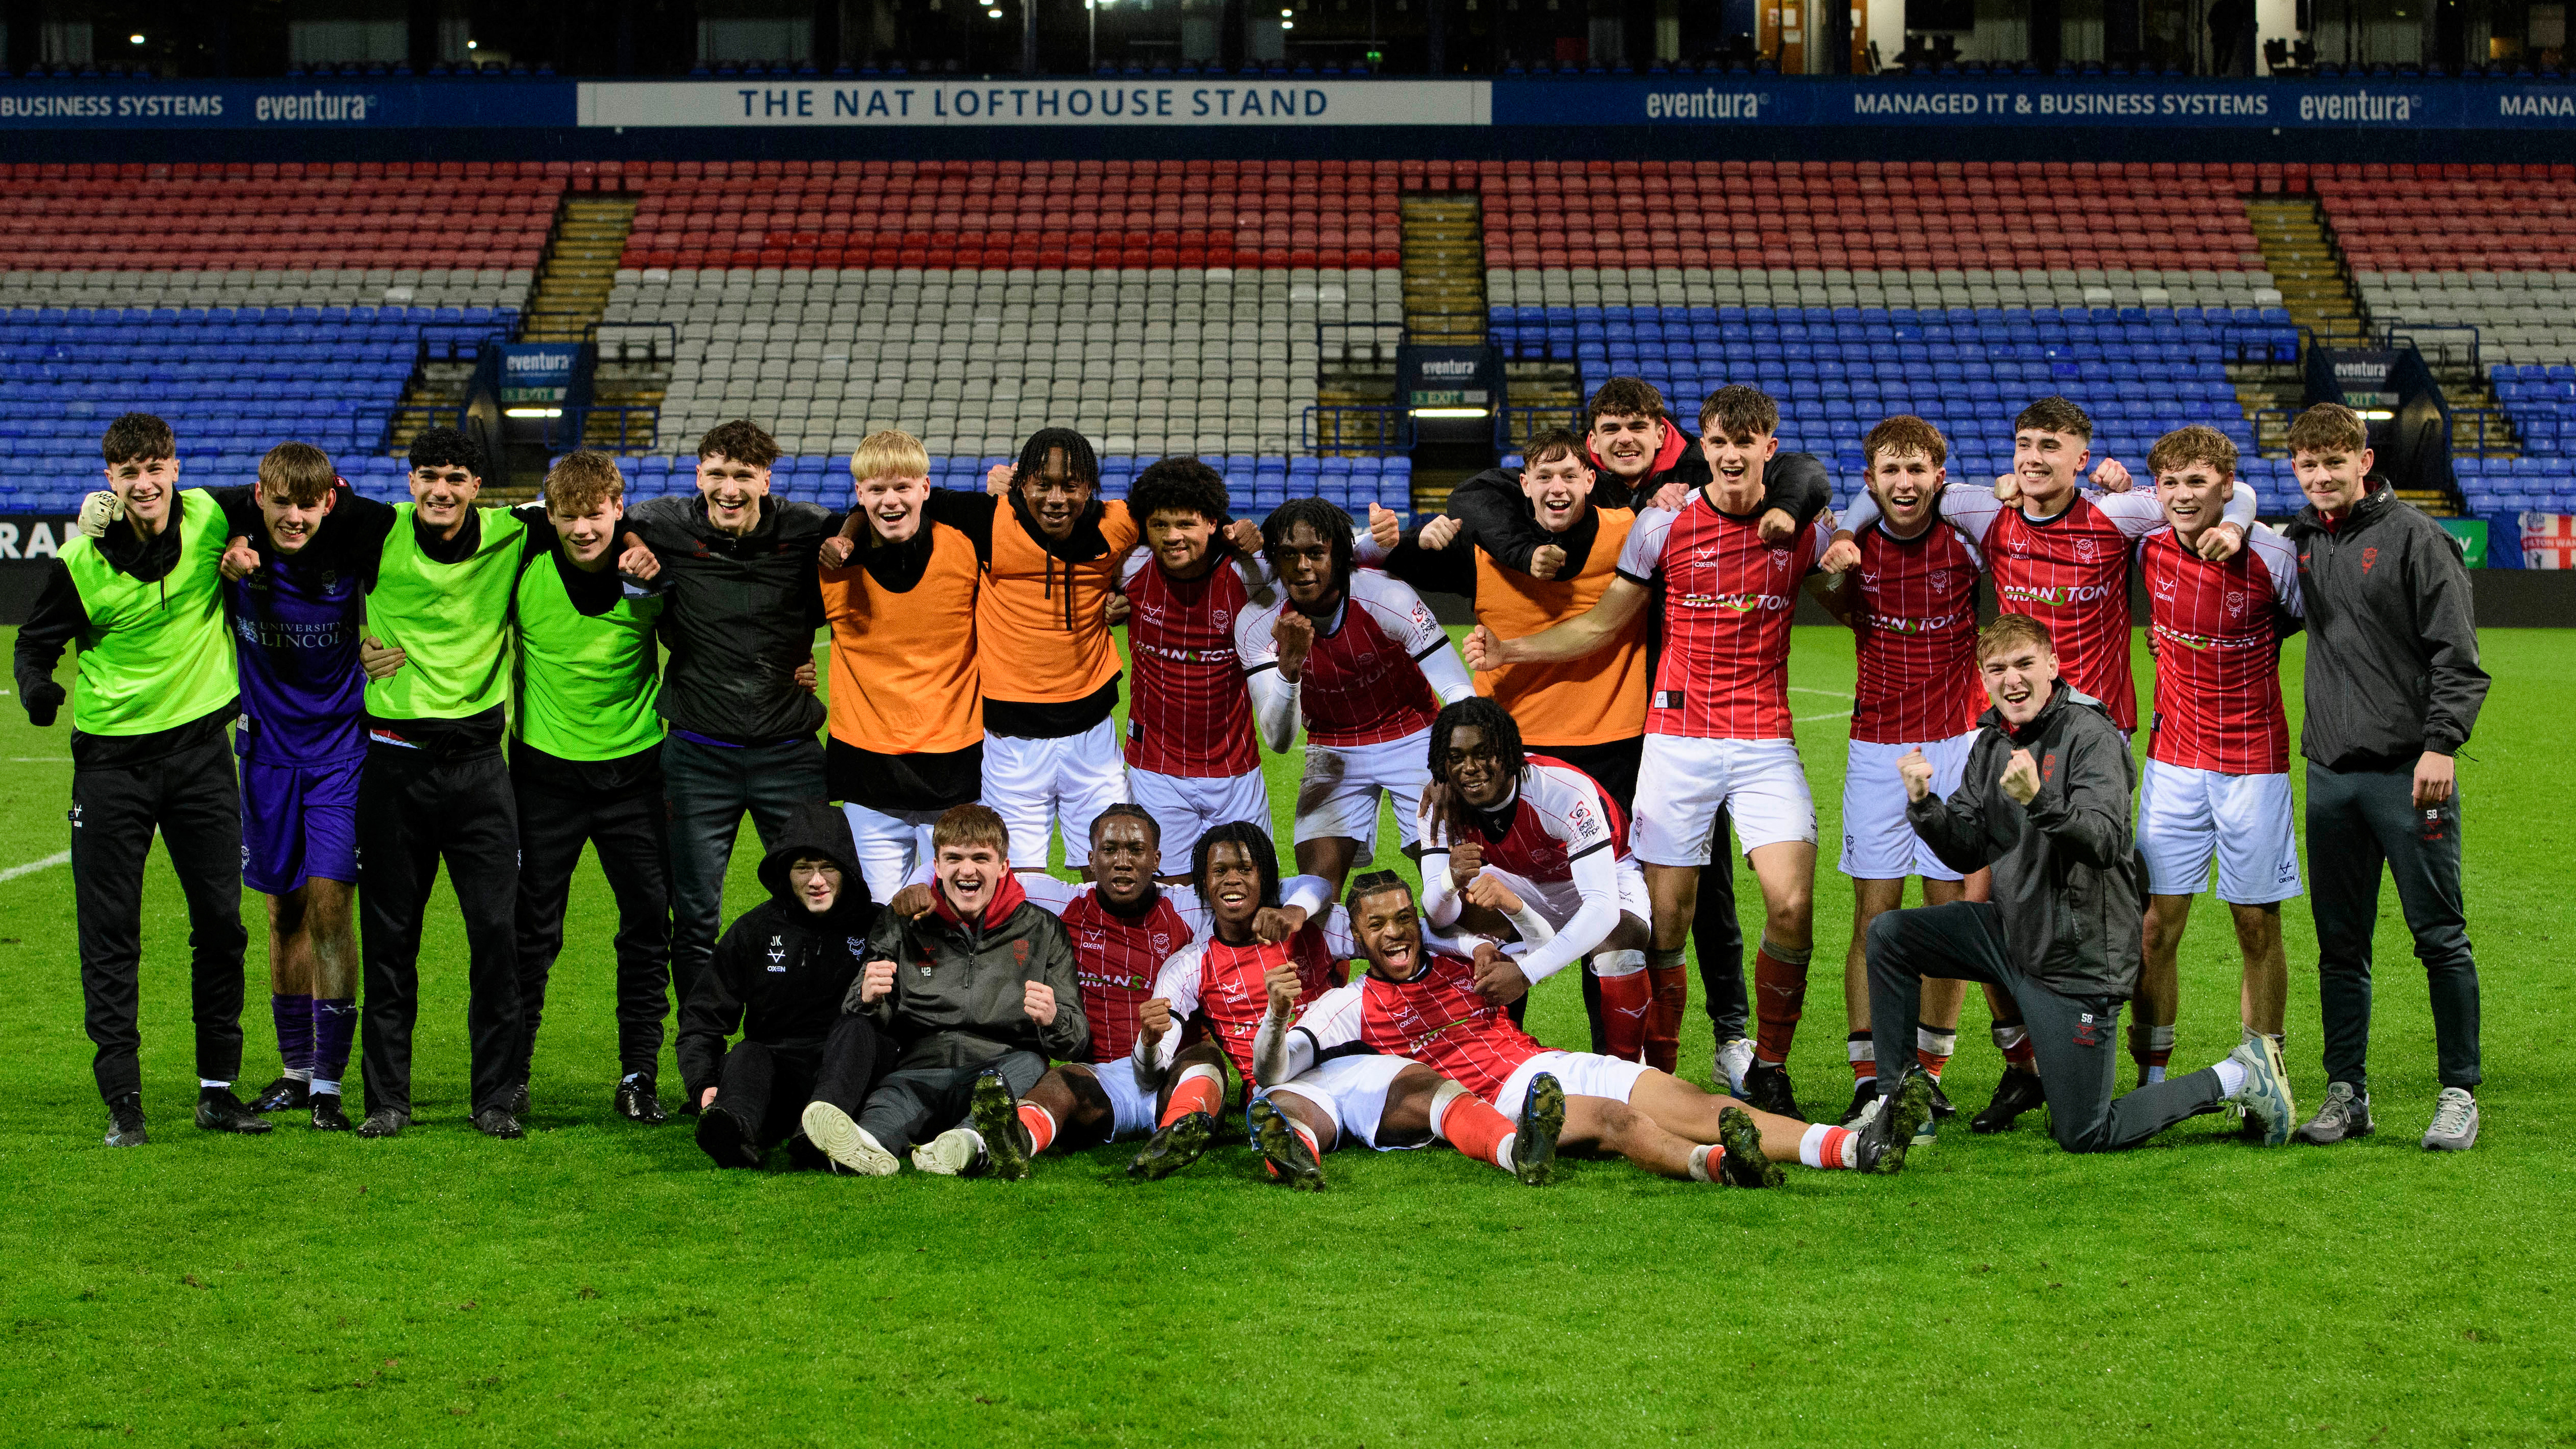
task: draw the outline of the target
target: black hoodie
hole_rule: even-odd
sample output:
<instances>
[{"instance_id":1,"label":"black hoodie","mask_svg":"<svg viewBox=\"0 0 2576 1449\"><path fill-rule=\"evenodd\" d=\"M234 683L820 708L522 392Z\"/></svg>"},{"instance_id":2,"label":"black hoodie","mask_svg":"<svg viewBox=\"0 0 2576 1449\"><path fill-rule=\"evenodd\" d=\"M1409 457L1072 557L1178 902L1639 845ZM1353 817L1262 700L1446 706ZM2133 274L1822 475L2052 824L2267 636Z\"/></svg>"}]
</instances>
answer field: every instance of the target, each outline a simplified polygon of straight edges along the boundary
<instances>
[{"instance_id":1,"label":"black hoodie","mask_svg":"<svg viewBox=\"0 0 2576 1449\"><path fill-rule=\"evenodd\" d=\"M1907 814L1915 830L1945 864L1964 874L1993 867L1992 900L2001 916L2007 955L2024 974L2068 997L2125 1000L2134 993L2141 963L2145 870L2134 849L2130 822L2136 770L2128 743L2102 704L2060 682L2030 725L2010 730L1995 709L1986 710L1956 793L1909 802ZM2043 780L2027 806L2011 800L1998 783L2016 749L2029 750Z\"/></svg>"},{"instance_id":2,"label":"black hoodie","mask_svg":"<svg viewBox=\"0 0 2576 1449\"><path fill-rule=\"evenodd\" d=\"M2409 768L2423 752L2454 755L2469 739L2490 683L2480 663L2471 585L2457 542L2433 519L2379 485L2338 520L2328 521L2311 503L2285 530L2296 551L2308 634L2302 754L2335 771Z\"/></svg>"},{"instance_id":3,"label":"black hoodie","mask_svg":"<svg viewBox=\"0 0 2576 1449\"><path fill-rule=\"evenodd\" d=\"M691 1100L718 1083L727 1040L739 1028L744 1040L782 1046L819 1046L841 1013L841 999L858 976L878 907L870 900L846 817L833 806L816 800L795 806L757 873L772 898L737 917L718 944L711 968L703 972L679 1016L675 1055ZM788 874L796 858L819 855L840 864L844 886L833 908L818 918L792 894Z\"/></svg>"}]
</instances>

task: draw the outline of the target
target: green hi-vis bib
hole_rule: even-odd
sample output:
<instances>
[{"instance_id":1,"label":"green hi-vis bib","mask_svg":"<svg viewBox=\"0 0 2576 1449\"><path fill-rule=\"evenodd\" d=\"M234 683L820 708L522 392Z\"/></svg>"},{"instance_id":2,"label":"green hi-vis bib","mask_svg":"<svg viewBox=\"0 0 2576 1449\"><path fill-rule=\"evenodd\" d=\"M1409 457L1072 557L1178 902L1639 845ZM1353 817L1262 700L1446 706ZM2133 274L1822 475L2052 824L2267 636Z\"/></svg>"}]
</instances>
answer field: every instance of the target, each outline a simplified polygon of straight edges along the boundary
<instances>
[{"instance_id":1,"label":"green hi-vis bib","mask_svg":"<svg viewBox=\"0 0 2576 1449\"><path fill-rule=\"evenodd\" d=\"M584 761L619 760L660 744L665 730L657 709L659 682L653 627L661 608L660 598L624 596L599 615L583 615L573 604L556 558L549 554L530 561L521 574L516 594L519 637L518 739L558 759Z\"/></svg>"},{"instance_id":2,"label":"green hi-vis bib","mask_svg":"<svg viewBox=\"0 0 2576 1449\"><path fill-rule=\"evenodd\" d=\"M472 556L453 564L438 563L420 551L415 523L416 503L402 503L384 543L375 586L368 596L366 632L381 644L405 651L406 662L391 678L368 681L366 711L376 719L456 719L470 717L502 704L507 697L511 598L525 526L505 510L480 510L478 545Z\"/></svg>"},{"instance_id":3,"label":"green hi-vis bib","mask_svg":"<svg viewBox=\"0 0 2576 1449\"><path fill-rule=\"evenodd\" d=\"M74 727L87 734L119 736L147 735L209 715L238 695L234 650L224 613L218 564L227 538L223 513L206 490L192 488L177 495L180 558L163 580L141 581L112 567L88 537L75 537L59 550L88 617L88 627L76 641L78 689L74 710Z\"/></svg>"}]
</instances>

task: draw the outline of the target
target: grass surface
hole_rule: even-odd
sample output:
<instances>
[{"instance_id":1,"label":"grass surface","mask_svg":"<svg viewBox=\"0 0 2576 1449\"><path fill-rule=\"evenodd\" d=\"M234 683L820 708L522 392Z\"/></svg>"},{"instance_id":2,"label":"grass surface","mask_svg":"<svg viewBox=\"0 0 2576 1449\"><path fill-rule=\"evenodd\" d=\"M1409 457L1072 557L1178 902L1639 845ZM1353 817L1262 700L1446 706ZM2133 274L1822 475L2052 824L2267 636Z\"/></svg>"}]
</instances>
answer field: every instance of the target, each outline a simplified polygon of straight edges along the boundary
<instances>
[{"instance_id":1,"label":"grass surface","mask_svg":"<svg viewBox=\"0 0 2576 1449\"><path fill-rule=\"evenodd\" d=\"M2464 1157L2417 1149L2435 1089L2427 1000L2392 893L2383 898L2374 1082L2382 1136L2334 1149L2253 1150L2207 1118L2116 1158L2059 1153L2035 1116L1999 1139L1949 1133L1894 1181L1797 1171L1769 1194L1664 1183L1618 1163L1576 1165L1560 1186L1529 1192L1448 1152L1335 1155L1321 1197L1266 1188L1238 1145L1159 1186L1124 1182L1121 1149L1044 1161L1026 1184L712 1171L679 1125L649 1130L612 1118L611 902L585 866L550 1003L525 1142L488 1142L466 1125L462 935L443 883L424 949L416 1128L390 1143L317 1135L286 1119L267 1139L217 1138L191 1129L184 908L158 860L145 897L144 1063L154 1142L109 1152L82 1036L70 872L59 865L0 881L0 1254L7 1440L32 1444L1117 1442L1422 1443L2173 1443L2254 1437L2308 1443L2576 1441L2569 1286L2545 1266L2576 1230L2576 1180L2548 1139L2546 1047L2570 1027L2565 871L2576 835L2540 776L2576 706L2576 631L2489 632L2494 695L2464 762L2471 927L2485 973L2484 1138ZM0 718L0 870L62 851L70 770L65 730L33 731L12 698ZM1836 1111L1849 1090L1835 980L1851 905L1828 848L1818 888L1818 966L1792 1068L1811 1112ZM1801 629L1791 667L1823 839L1836 840L1851 643L1836 630ZM2214 1059L2235 1041L2236 966L2224 912L2205 902L2186 941L2178 1070ZM2313 930L2290 905L2290 1060L2303 1103L2320 1093ZM1985 1101L1999 1066L1973 998L1948 1089L1970 1111ZM1578 983L1564 976L1538 992L1530 1022L1543 1040L1582 1044ZM276 1065L254 937L245 1075L255 1087ZM1711 1044L1695 999L1683 1069L1707 1082ZM746 831L728 909L749 904L757 846ZM1295 761L1271 765L1282 806Z\"/></svg>"}]
</instances>

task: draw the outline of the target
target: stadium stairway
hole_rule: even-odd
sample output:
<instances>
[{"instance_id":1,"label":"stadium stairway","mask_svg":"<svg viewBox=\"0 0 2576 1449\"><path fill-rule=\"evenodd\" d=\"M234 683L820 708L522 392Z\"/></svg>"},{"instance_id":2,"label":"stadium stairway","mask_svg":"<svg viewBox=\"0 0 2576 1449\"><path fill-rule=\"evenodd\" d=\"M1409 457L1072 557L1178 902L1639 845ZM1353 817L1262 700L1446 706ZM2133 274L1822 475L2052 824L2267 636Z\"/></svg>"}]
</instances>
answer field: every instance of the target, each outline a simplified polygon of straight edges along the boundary
<instances>
[{"instance_id":1,"label":"stadium stairway","mask_svg":"<svg viewBox=\"0 0 2576 1449\"><path fill-rule=\"evenodd\" d=\"M2314 198L2257 196L2244 202L2263 262L2292 320L2323 346L2342 347L2363 345L2367 331L2362 308Z\"/></svg>"}]
</instances>

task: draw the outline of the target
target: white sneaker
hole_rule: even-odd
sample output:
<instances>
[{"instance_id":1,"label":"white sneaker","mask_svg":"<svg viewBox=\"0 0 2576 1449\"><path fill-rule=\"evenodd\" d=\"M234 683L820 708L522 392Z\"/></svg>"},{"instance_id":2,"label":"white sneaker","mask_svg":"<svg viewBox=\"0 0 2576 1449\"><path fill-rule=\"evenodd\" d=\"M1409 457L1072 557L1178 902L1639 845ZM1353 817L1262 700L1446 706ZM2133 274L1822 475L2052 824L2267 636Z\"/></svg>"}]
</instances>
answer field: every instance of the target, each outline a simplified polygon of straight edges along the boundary
<instances>
[{"instance_id":1,"label":"white sneaker","mask_svg":"<svg viewBox=\"0 0 2576 1449\"><path fill-rule=\"evenodd\" d=\"M895 1175L900 1169L899 1160L842 1110L824 1101L809 1102L801 1116L801 1125L809 1141L826 1155L836 1170L858 1175L883 1177Z\"/></svg>"},{"instance_id":2,"label":"white sneaker","mask_svg":"<svg viewBox=\"0 0 2576 1449\"><path fill-rule=\"evenodd\" d=\"M1716 1051L1716 1061L1718 1069L1728 1085L1728 1094L1738 1100L1743 1100L1745 1077L1752 1065L1754 1054L1753 1045L1749 1040L1739 1037L1720 1044Z\"/></svg>"},{"instance_id":3,"label":"white sneaker","mask_svg":"<svg viewBox=\"0 0 2576 1449\"><path fill-rule=\"evenodd\" d=\"M2467 1089L2447 1086L2438 1095L2436 1113L2421 1142L2424 1149L2455 1152L2467 1150L2473 1145L2478 1135L2480 1120L2475 1098Z\"/></svg>"},{"instance_id":4,"label":"white sneaker","mask_svg":"<svg viewBox=\"0 0 2576 1449\"><path fill-rule=\"evenodd\" d=\"M940 1134L930 1142L916 1147L910 1155L916 1171L945 1176L979 1176L988 1161L984 1140L973 1128L957 1127Z\"/></svg>"}]
</instances>

